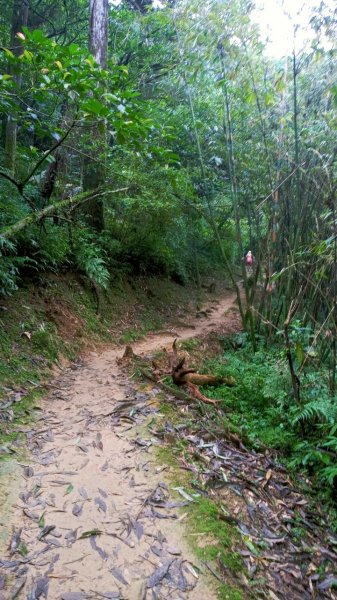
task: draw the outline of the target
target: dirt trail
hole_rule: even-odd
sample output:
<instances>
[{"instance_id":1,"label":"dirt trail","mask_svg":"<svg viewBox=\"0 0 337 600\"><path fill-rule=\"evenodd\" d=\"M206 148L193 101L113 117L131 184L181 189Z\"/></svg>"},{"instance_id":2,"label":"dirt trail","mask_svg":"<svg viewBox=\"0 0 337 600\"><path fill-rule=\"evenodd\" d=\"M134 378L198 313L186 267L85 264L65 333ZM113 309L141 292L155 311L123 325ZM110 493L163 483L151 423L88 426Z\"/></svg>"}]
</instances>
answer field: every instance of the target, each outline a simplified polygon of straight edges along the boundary
<instances>
[{"instance_id":1,"label":"dirt trail","mask_svg":"<svg viewBox=\"0 0 337 600\"><path fill-rule=\"evenodd\" d=\"M19 597L31 599L47 597L51 600L81 600L85 598L118 598L128 600L168 599L211 600L216 597L205 575L198 574L194 566L198 564L185 543L186 534L182 520L183 514L178 508L187 501L173 499L165 482L165 465L159 466L152 455L155 443L144 431L144 423L153 412L158 411L157 389L142 393L133 389L132 383L117 362L125 348L115 347L100 353L92 353L86 359L62 371L51 387L51 393L43 403L44 415L27 437L31 460L22 466L23 475L12 521L14 533L11 540L12 552L0 562L0 575L13 576L0 592L0 599ZM185 339L207 333L223 323L225 314L234 304L235 297L230 291L224 299L211 303L208 314L174 331L150 335L132 347L137 354L146 355L171 343L175 337Z\"/></svg>"}]
</instances>

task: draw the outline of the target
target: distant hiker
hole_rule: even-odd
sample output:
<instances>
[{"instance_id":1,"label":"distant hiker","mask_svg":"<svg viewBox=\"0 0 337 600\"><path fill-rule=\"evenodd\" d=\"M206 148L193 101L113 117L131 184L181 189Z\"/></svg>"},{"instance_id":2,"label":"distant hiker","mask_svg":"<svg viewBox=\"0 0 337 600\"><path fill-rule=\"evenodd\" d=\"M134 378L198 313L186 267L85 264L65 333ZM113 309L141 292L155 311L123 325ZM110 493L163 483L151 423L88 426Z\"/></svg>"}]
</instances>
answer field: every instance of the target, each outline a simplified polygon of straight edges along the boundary
<instances>
[{"instance_id":1,"label":"distant hiker","mask_svg":"<svg viewBox=\"0 0 337 600\"><path fill-rule=\"evenodd\" d=\"M249 250L245 258L245 262L246 268L247 277L252 277L253 273L253 266L254 258L251 251Z\"/></svg>"},{"instance_id":2,"label":"distant hiker","mask_svg":"<svg viewBox=\"0 0 337 600\"><path fill-rule=\"evenodd\" d=\"M246 256L246 266L252 266L253 264L253 256L251 251L249 250Z\"/></svg>"}]
</instances>

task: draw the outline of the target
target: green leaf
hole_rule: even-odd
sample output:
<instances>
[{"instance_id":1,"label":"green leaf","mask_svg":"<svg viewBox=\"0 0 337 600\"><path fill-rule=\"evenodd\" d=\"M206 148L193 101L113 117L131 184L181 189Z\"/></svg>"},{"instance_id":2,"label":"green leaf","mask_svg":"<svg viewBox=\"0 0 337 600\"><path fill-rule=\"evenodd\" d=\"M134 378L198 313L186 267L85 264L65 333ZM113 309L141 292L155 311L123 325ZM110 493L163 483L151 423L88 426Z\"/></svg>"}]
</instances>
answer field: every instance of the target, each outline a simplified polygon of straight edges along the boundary
<instances>
[{"instance_id":1,"label":"green leaf","mask_svg":"<svg viewBox=\"0 0 337 600\"><path fill-rule=\"evenodd\" d=\"M302 342L297 341L296 344L295 349L297 361L299 366L301 366L304 358L304 352L303 345L300 343Z\"/></svg>"},{"instance_id":2,"label":"green leaf","mask_svg":"<svg viewBox=\"0 0 337 600\"><path fill-rule=\"evenodd\" d=\"M32 62L33 58L33 56L32 52L29 51L25 49L22 56L25 57L28 62Z\"/></svg>"},{"instance_id":3,"label":"green leaf","mask_svg":"<svg viewBox=\"0 0 337 600\"><path fill-rule=\"evenodd\" d=\"M70 493L74 490L74 486L71 484L70 483L67 487L64 495L66 495Z\"/></svg>"},{"instance_id":4,"label":"green leaf","mask_svg":"<svg viewBox=\"0 0 337 600\"><path fill-rule=\"evenodd\" d=\"M89 98L83 103L82 108L83 110L96 115L101 115L105 108L103 104L98 100L94 98Z\"/></svg>"},{"instance_id":5,"label":"green leaf","mask_svg":"<svg viewBox=\"0 0 337 600\"><path fill-rule=\"evenodd\" d=\"M83 539L88 538L93 536L102 535L102 531L98 529L94 529L82 533L80 537L77 539Z\"/></svg>"},{"instance_id":6,"label":"green leaf","mask_svg":"<svg viewBox=\"0 0 337 600\"><path fill-rule=\"evenodd\" d=\"M89 56L85 59L85 63L86 63L91 66L94 66L95 64L95 60L93 56L91 55Z\"/></svg>"},{"instance_id":7,"label":"green leaf","mask_svg":"<svg viewBox=\"0 0 337 600\"><path fill-rule=\"evenodd\" d=\"M32 30L34 31L29 31L29 36L26 34L28 33L25 27L24 29L25 33L27 38L28 36L30 40L31 40L38 43L42 43L47 44L49 45L50 41L44 34L42 30L38 29Z\"/></svg>"},{"instance_id":8,"label":"green leaf","mask_svg":"<svg viewBox=\"0 0 337 600\"><path fill-rule=\"evenodd\" d=\"M259 552L252 542L247 536L243 536L243 540L246 545L250 551L251 551L254 556L259 556Z\"/></svg>"},{"instance_id":9,"label":"green leaf","mask_svg":"<svg viewBox=\"0 0 337 600\"><path fill-rule=\"evenodd\" d=\"M273 104L274 98L273 94L269 92L265 95L265 100L266 106L271 106Z\"/></svg>"},{"instance_id":10,"label":"green leaf","mask_svg":"<svg viewBox=\"0 0 337 600\"><path fill-rule=\"evenodd\" d=\"M67 50L69 55L72 56L73 56L78 53L79 49L80 49L78 45L74 43L72 43L68 46Z\"/></svg>"},{"instance_id":11,"label":"green leaf","mask_svg":"<svg viewBox=\"0 0 337 600\"><path fill-rule=\"evenodd\" d=\"M21 556L23 556L23 557L28 555L28 549L26 544L22 539L18 547L18 551Z\"/></svg>"},{"instance_id":12,"label":"green leaf","mask_svg":"<svg viewBox=\"0 0 337 600\"><path fill-rule=\"evenodd\" d=\"M4 47L3 49L4 51L7 55L8 56L11 58L15 59L15 57L13 53L7 48Z\"/></svg>"},{"instance_id":13,"label":"green leaf","mask_svg":"<svg viewBox=\"0 0 337 600\"><path fill-rule=\"evenodd\" d=\"M42 513L42 514L38 521L38 526L39 528L43 528L45 525L45 513Z\"/></svg>"}]
</instances>

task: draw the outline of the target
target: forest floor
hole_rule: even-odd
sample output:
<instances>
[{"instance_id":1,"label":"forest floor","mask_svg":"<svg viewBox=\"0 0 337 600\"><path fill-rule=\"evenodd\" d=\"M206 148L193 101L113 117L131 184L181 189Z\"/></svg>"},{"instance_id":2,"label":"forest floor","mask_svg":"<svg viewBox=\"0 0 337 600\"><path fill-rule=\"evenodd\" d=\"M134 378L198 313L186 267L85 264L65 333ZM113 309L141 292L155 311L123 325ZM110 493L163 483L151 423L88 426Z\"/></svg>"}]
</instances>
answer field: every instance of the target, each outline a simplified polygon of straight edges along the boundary
<instances>
[{"instance_id":1,"label":"forest floor","mask_svg":"<svg viewBox=\"0 0 337 600\"><path fill-rule=\"evenodd\" d=\"M272 455L247 450L237 436L224 428L225 415L218 413L221 436L210 430L212 408L194 401L190 404L177 400L158 384L142 381L141 370L165 347L169 352L176 337L184 348L194 348L194 340L212 340L213 331L225 336L241 329L233 292L228 291L223 297L211 301L182 326L146 336L132 345L136 358L133 362L123 359L124 346L115 346L93 352L61 369L49 385L49 394L42 402L43 413L34 425L26 428L28 457L19 465L22 472L11 498L12 509L8 524L12 532L8 550L0 561L0 599L24 598L31 600L47 597L51 600L117 599L124 600L199 600L257 598L283 599L336 598L333 592L336 538L309 513L310 504Z\"/></svg>"},{"instance_id":2,"label":"forest floor","mask_svg":"<svg viewBox=\"0 0 337 600\"><path fill-rule=\"evenodd\" d=\"M7 558L2 560L2 576L14 575L1 580L0 597L13 598L20 594L31 599L47 596L52 599L77 600L84 598L125 598L132 600L159 597L201 599L218 597L210 589L208 577L199 576L194 566L194 555L186 543L184 526L174 510L187 502L168 500L170 493L165 477L166 465L160 465L151 447L153 442L143 440L144 427L150 415L160 410L159 388L140 392L139 386L130 380L119 360L123 353L122 347L114 347L101 352L93 353L63 369L50 385L50 393L43 403L43 414L34 428L27 432L29 455L22 469L19 493L10 522L13 533ZM174 331L150 335L133 346L137 355L148 355L165 346L170 347L175 337L183 340L201 335L224 325L225 314L234 304L234 295L229 292L227 297L210 303L207 315L191 320L190 324ZM228 334L238 328L238 319L227 315L229 323Z\"/></svg>"}]
</instances>

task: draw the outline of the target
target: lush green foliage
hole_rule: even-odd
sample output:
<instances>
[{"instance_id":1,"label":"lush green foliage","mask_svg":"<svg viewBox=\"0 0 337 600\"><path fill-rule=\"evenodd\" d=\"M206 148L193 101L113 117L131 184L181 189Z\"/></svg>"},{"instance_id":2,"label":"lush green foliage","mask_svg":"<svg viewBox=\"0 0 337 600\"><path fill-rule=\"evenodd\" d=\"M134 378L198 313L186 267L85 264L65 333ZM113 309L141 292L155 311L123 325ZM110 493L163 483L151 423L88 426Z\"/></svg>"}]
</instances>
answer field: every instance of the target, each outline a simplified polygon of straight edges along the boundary
<instances>
[{"instance_id":1,"label":"lush green foliage","mask_svg":"<svg viewBox=\"0 0 337 600\"><path fill-rule=\"evenodd\" d=\"M113 183L124 190L116 198L105 195L105 230L98 236L94 230L90 231L90 214L65 208L55 219L56 211L39 226L26 226L15 237L15 245L7 245L6 259L1 262L2 293L12 293L28 260L29 269L54 271L75 266L86 273L90 280L102 287L107 286L109 269L167 274L183 282L194 274L196 253L200 254L197 268L208 268L210 259L219 264L219 256L212 246L212 236L206 223L201 223L179 194L182 188L192 203L195 198L193 179L188 170L181 170L177 151L178 131L171 100L157 98L161 85L154 94L152 85L147 86L150 93L138 92L146 72L150 75L152 62L161 52L163 61L172 61L171 45L163 52L165 35L172 35L170 20L164 12L143 17L130 10L116 9L114 16L120 38L106 70L102 70L84 48L75 43L59 42L47 30L23 27L16 37L21 47L20 54L5 47L2 57L0 108L4 121L10 119L18 124L14 172L5 168L0 185L1 229L8 233L10 228L33 211L43 210L48 205L77 195L82 185L82 162L94 154L98 170L105 162L107 191ZM142 18L149 33L161 24L164 28L155 44L142 45L139 23ZM93 144L92 134L97 128L107 132L109 144L105 149ZM6 168L8 132L3 131L4 163ZM125 65L126 58L137 49L136 62ZM144 61L141 72L137 61Z\"/></svg>"},{"instance_id":2,"label":"lush green foliage","mask_svg":"<svg viewBox=\"0 0 337 600\"><path fill-rule=\"evenodd\" d=\"M224 343L226 349L222 356L207 363L204 370L214 372L219 375L232 375L238 383L233 389L223 386L215 389L207 389L207 396L223 399L223 406L228 411L228 417L233 427L242 434L244 439L258 449L275 448L291 468L303 468L311 477L317 490L322 491L331 499L336 499L337 480L336 461L337 439L337 397L331 397L329 386L329 373L318 366L314 361L306 366L302 374L302 390L301 403L297 405L292 396L292 390L287 361L282 346L276 344L271 351L260 342L258 351L254 353L246 335L244 334ZM298 327L292 331L294 338L298 338ZM234 352L233 346L237 348Z\"/></svg>"},{"instance_id":3,"label":"lush green foliage","mask_svg":"<svg viewBox=\"0 0 337 600\"><path fill-rule=\"evenodd\" d=\"M229 367L241 383L233 390L222 389L224 401L232 407L232 423L242 423L252 442L274 446L290 457L293 465L304 465L334 491L336 486L335 445L337 345L337 276L336 155L337 94L335 72L334 17L322 1L310 20L312 43L301 49L297 23L294 27L295 48L291 56L275 59L266 54L257 26L251 20L251 1L178 0L159 10L137 11L130 1L110 6L108 60L102 69L87 49L92 24L85 1L31 0L27 16L19 23L11 2L0 16L1 46L0 61L0 222L0 295L14 294L22 278L37 278L43 273L76 270L98 294L119 274L162 274L183 284L193 278L200 288L202 274L225 273L237 291L239 311L252 346L228 355ZM247 275L243 258L250 247L255 258L253 277ZM213 364L220 373L224 365ZM44 330L35 334L44 340ZM237 286L238 274L244 285Z\"/></svg>"}]
</instances>

